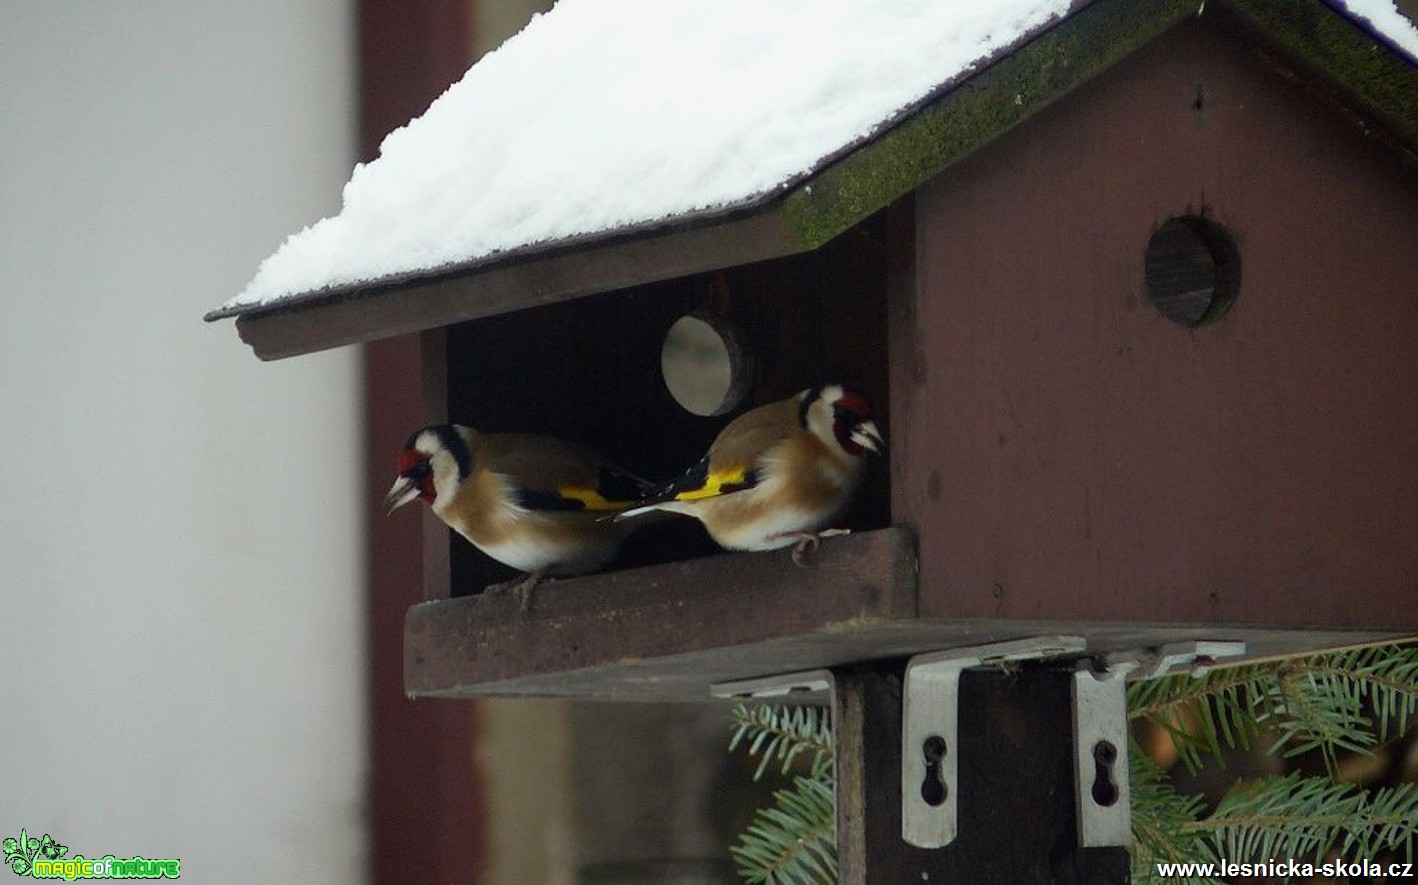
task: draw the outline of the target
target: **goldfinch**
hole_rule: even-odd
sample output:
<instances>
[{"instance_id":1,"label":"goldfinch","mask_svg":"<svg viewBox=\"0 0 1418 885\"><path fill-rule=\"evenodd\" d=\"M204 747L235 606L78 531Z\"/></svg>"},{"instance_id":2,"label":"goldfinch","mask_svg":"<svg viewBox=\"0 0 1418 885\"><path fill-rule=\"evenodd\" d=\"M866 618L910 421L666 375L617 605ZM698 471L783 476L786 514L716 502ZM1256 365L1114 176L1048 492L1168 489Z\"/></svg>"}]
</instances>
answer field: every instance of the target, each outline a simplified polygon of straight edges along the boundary
<instances>
[{"instance_id":1,"label":"goldfinch","mask_svg":"<svg viewBox=\"0 0 1418 885\"><path fill-rule=\"evenodd\" d=\"M871 408L863 394L838 384L810 388L785 400L758 407L736 418L718 435L703 458L678 479L651 492L645 503L615 515L616 522L653 511L680 513L699 519L719 546L735 550L762 551L796 545L794 561L824 537L842 532L822 529L842 513L859 483L866 454L880 455L885 441L871 417Z\"/></svg>"},{"instance_id":2,"label":"goldfinch","mask_svg":"<svg viewBox=\"0 0 1418 885\"><path fill-rule=\"evenodd\" d=\"M408 439L397 458L397 477L383 501L389 513L415 499L426 500L441 520L491 558L526 573L523 578L487 588L487 592L516 591L525 609L530 603L530 592L544 576L571 576L595 571L610 561L633 528L604 518L644 497L650 485L581 445L545 436L483 433L459 425L436 424L417 431Z\"/></svg>"}]
</instances>

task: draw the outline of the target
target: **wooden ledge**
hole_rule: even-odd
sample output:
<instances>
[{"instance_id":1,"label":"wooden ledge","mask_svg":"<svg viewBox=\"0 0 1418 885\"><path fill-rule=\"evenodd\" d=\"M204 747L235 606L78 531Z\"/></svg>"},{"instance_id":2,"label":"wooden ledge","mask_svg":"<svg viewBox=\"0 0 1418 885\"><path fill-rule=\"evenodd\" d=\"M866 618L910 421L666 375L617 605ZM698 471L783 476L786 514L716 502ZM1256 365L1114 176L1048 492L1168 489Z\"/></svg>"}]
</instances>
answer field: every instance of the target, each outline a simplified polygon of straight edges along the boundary
<instances>
[{"instance_id":1,"label":"wooden ledge","mask_svg":"<svg viewBox=\"0 0 1418 885\"><path fill-rule=\"evenodd\" d=\"M531 610L523 612L512 596L474 596L425 602L408 609L405 627L405 689L411 697L562 696L614 699L707 700L711 683L843 663L870 657L881 625L915 620L917 589L914 543L907 531L892 528L827 539L797 567L787 551L729 554L545 583L535 589Z\"/></svg>"},{"instance_id":2,"label":"wooden ledge","mask_svg":"<svg viewBox=\"0 0 1418 885\"><path fill-rule=\"evenodd\" d=\"M1247 642L1247 658L1280 656L1402 638L1407 632L1325 628L1277 629L1258 625L1107 622L1021 619L919 618L917 606L917 565L914 540L908 531L892 528L828 539L799 568L787 552L728 554L552 582L537 587L531 610L524 612L512 596L475 596L426 602L409 608L405 628L405 690L411 697L554 696L604 700L711 701L711 684L878 660L1037 635L1081 635L1092 651L1129 650L1195 639L1233 639Z\"/></svg>"}]
</instances>

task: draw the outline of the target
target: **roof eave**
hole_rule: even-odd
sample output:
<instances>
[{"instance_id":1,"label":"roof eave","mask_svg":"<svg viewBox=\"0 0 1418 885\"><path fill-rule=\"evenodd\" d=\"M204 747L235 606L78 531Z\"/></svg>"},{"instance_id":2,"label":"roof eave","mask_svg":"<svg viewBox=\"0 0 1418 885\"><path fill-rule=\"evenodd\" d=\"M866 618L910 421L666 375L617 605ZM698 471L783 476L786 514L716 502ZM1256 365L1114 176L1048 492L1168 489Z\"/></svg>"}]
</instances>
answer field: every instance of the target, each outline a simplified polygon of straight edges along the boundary
<instances>
[{"instance_id":1,"label":"roof eave","mask_svg":"<svg viewBox=\"0 0 1418 885\"><path fill-rule=\"evenodd\" d=\"M1313 83L1322 84L1339 102L1353 111L1374 134L1379 135L1413 160L1418 153L1418 61L1396 46L1390 39L1329 5L1333 0L1311 3L1296 3L1292 0L1224 0L1224 4L1254 36Z\"/></svg>"},{"instance_id":2,"label":"roof eave","mask_svg":"<svg viewBox=\"0 0 1418 885\"><path fill-rule=\"evenodd\" d=\"M239 313L235 321L240 335L262 360L273 360L452 324L611 290L804 251L814 246L797 241L777 210L770 208L694 224L683 223L646 232L627 233L486 262L318 293Z\"/></svg>"}]
</instances>

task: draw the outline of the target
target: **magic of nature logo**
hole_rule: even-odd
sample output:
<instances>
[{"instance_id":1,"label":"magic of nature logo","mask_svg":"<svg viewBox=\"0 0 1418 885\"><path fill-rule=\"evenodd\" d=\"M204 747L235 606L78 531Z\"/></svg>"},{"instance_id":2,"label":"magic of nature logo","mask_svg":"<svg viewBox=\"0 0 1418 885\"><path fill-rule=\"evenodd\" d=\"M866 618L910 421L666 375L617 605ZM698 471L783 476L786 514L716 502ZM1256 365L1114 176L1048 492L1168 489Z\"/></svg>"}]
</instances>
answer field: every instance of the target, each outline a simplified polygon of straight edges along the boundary
<instances>
[{"instance_id":1,"label":"magic of nature logo","mask_svg":"<svg viewBox=\"0 0 1418 885\"><path fill-rule=\"evenodd\" d=\"M43 879L62 879L68 881L84 879L180 878L180 862L177 858L149 859L141 857L119 858L110 854L93 860L78 854L68 858L69 847L60 843L48 833L37 839L22 828L18 838L8 837L3 840L4 863L17 875Z\"/></svg>"}]
</instances>

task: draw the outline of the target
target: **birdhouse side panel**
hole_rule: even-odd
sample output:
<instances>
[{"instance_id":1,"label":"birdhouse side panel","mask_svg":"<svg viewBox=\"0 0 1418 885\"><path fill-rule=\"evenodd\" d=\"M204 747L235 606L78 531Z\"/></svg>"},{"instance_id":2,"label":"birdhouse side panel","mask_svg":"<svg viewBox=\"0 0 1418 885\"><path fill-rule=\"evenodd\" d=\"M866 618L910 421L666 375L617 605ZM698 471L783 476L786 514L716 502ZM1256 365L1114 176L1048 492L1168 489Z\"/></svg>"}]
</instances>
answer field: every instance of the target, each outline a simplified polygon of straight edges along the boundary
<instances>
[{"instance_id":1,"label":"birdhouse side panel","mask_svg":"<svg viewBox=\"0 0 1418 885\"><path fill-rule=\"evenodd\" d=\"M895 519L920 533L922 616L1248 625L1289 628L1418 627L1418 171L1341 109L1265 59L1240 35L1205 17L1178 27L1132 58L916 192L914 283L895 289L892 349ZM1175 215L1199 217L1229 233L1239 255L1241 283L1233 305L1216 322L1187 328L1163 316L1147 294L1148 238Z\"/></svg>"}]
</instances>

